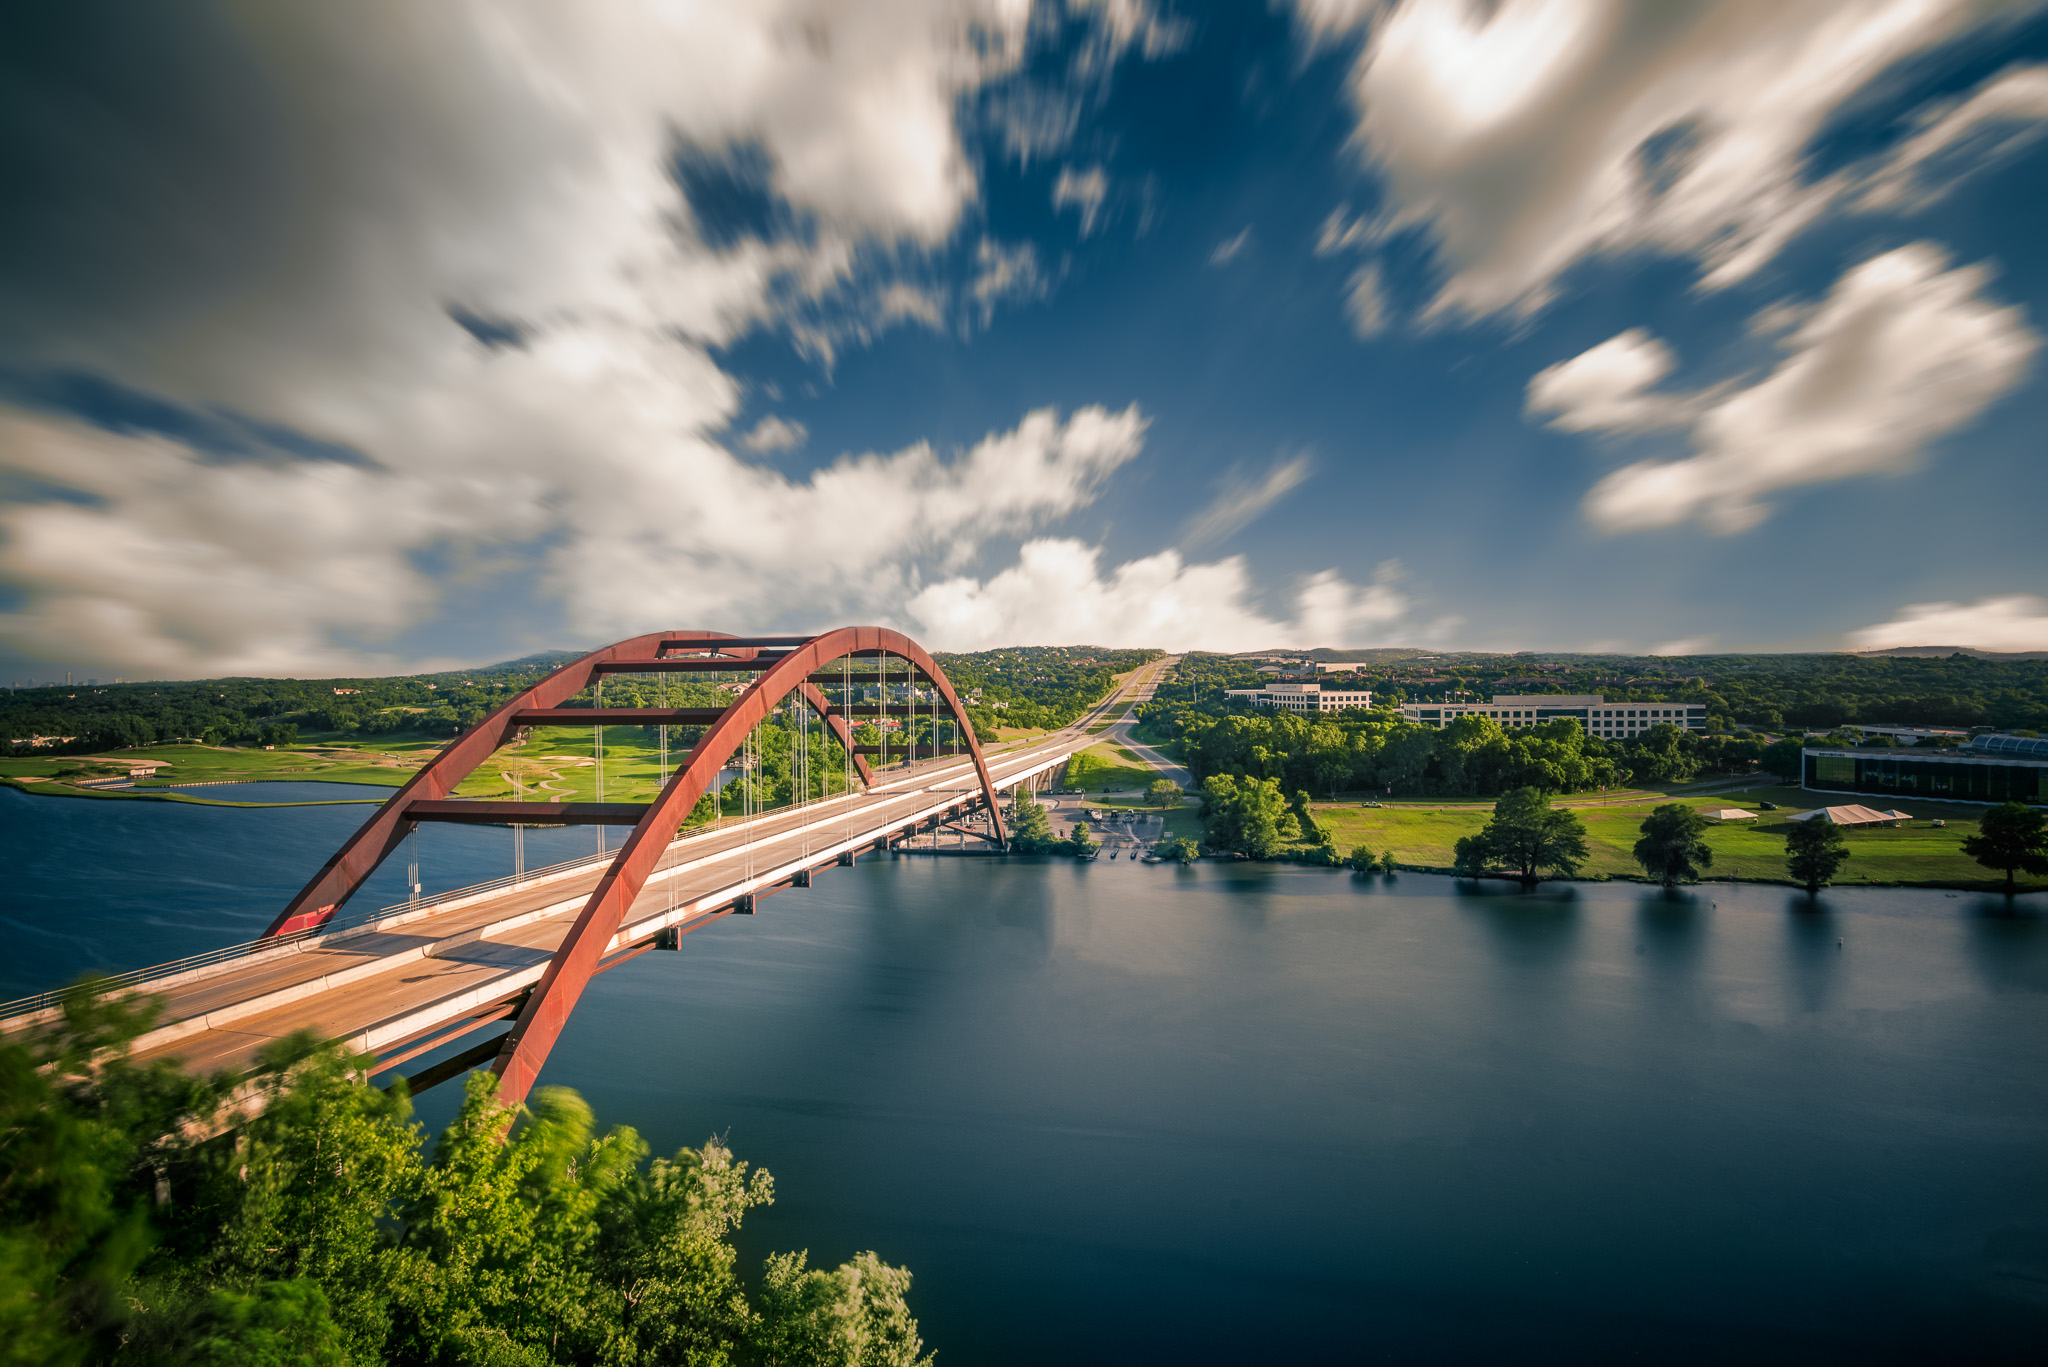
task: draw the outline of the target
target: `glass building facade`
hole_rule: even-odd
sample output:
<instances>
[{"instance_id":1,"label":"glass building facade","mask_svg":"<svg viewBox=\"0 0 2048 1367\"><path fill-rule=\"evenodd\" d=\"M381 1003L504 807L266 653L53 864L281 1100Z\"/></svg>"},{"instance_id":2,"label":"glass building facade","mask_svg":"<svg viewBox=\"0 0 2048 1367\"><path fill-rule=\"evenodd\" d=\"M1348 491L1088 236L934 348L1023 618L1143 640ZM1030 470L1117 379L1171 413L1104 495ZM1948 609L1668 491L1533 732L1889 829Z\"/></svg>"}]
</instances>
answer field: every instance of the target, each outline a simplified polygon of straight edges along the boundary
<instances>
[{"instance_id":1,"label":"glass building facade","mask_svg":"<svg viewBox=\"0 0 2048 1367\"><path fill-rule=\"evenodd\" d=\"M1919 757L1908 751L1855 751L1806 749L1804 755L1804 787L1814 790L1989 803L2012 801L2034 804L2048 802L2048 760L1978 758L1953 752Z\"/></svg>"}]
</instances>

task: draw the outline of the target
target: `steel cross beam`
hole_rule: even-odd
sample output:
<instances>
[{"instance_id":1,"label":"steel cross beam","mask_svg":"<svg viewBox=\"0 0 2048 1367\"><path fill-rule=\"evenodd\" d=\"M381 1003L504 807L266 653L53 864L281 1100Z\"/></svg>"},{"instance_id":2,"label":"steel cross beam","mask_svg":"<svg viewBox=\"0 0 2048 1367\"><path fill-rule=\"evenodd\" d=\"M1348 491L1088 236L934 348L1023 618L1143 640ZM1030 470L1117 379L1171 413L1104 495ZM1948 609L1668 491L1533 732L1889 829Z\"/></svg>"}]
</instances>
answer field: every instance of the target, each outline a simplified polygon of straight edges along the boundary
<instances>
[{"instance_id":1,"label":"steel cross beam","mask_svg":"<svg viewBox=\"0 0 2048 1367\"><path fill-rule=\"evenodd\" d=\"M700 738L684 765L667 781L659 797L623 844L545 969L493 1065L499 1079L498 1100L509 1108L523 1103L590 978L604 966L614 935L681 823L749 733L792 693L816 695L809 678L828 661L861 651L906 659L931 681L957 716L962 712L949 682L924 650L902 634L880 627L841 628L802 641L783 653ZM977 740L969 733L968 746L998 844L1007 844L996 791ZM786 644L781 638L750 638L722 648Z\"/></svg>"},{"instance_id":2,"label":"steel cross beam","mask_svg":"<svg viewBox=\"0 0 2048 1367\"><path fill-rule=\"evenodd\" d=\"M604 664L639 664L667 649L724 649L734 638L721 632L657 632L609 645L565 666L504 703L467 732L451 741L388 800L338 849L265 931L266 938L313 928L327 922L417 824L407 811L414 802L442 800L471 772L517 734L519 713L555 708L579 694L597 678Z\"/></svg>"}]
</instances>

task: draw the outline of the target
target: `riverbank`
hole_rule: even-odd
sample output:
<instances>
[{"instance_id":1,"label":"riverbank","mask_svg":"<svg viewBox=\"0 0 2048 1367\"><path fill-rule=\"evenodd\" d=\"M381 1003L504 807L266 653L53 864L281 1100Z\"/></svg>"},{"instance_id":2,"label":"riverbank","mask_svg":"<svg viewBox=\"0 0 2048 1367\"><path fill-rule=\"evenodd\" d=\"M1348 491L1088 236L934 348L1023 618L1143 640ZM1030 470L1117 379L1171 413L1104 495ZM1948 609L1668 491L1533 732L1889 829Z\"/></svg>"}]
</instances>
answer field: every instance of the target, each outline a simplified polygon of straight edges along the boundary
<instances>
[{"instance_id":1,"label":"riverbank","mask_svg":"<svg viewBox=\"0 0 2048 1367\"><path fill-rule=\"evenodd\" d=\"M1632 801L1573 806L1586 827L1589 857L1576 876L1585 880L1649 882L1631 853L1643 820L1658 806L1673 802L1706 812L1738 808L1755 814L1748 820L1712 821L1704 837L1714 855L1710 882L1797 885L1785 874L1785 838L1797 813L1850 798L1761 785L1739 793L1641 796ZM1902 826L1844 830L1852 855L1835 882L1839 886L1920 888L2003 892L2004 879L1961 852L1964 840L1976 834L1984 807L1967 804L1920 804L1900 798L1914 818ZM1390 852L1401 867L1451 873L1457 839L1478 833L1492 814L1491 802L1456 805L1362 807L1355 803L1311 803L1312 814L1333 831L1344 853L1363 843L1383 855ZM2048 879L2021 878L2018 891L2048 890ZM1298 842L1293 852L1305 853L1309 846ZM1767 801L1779 810L1762 810Z\"/></svg>"}]
</instances>

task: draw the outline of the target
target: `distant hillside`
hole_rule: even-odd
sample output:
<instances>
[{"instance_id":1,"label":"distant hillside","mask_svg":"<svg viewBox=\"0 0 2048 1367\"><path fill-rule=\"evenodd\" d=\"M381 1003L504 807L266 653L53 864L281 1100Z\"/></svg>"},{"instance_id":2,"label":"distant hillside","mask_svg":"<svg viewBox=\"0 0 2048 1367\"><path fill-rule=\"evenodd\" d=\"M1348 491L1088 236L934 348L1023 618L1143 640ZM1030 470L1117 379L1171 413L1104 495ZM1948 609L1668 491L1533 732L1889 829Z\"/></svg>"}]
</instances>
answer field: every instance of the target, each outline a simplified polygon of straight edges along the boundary
<instances>
[{"instance_id":1,"label":"distant hillside","mask_svg":"<svg viewBox=\"0 0 2048 1367\"><path fill-rule=\"evenodd\" d=\"M1856 652L1860 655L1899 658L1946 658L1956 655L2001 662L2048 660L2048 651L2020 652L1993 652L1958 646L1918 646Z\"/></svg>"}]
</instances>

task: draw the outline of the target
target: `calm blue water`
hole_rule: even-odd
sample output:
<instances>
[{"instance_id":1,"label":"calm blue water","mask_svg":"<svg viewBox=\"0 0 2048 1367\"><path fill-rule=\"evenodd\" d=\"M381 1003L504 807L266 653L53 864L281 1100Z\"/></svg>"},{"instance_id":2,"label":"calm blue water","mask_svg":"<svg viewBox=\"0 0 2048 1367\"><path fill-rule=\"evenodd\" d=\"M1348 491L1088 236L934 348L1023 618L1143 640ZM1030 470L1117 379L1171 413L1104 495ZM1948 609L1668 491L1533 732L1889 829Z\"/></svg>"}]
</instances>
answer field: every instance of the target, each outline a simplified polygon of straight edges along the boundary
<instances>
[{"instance_id":1,"label":"calm blue water","mask_svg":"<svg viewBox=\"0 0 2048 1367\"><path fill-rule=\"evenodd\" d=\"M0 886L0 933L8 950L0 958L0 1000L10 1000L69 981L89 969L121 972L252 939L374 809L364 805L262 808L216 808L178 802L42 797L0 787L0 849L6 852L6 878ZM436 824L417 836L422 887L429 894L513 872L510 829ZM598 834L591 828L526 831L526 866L533 868L597 852ZM275 789L321 790L287 800L390 794L364 784L262 783L190 790L210 797L245 788L265 790L259 800L276 800ZM347 909L373 909L406 899L403 853L386 862ZM611 834L614 849L624 833Z\"/></svg>"},{"instance_id":2,"label":"calm blue water","mask_svg":"<svg viewBox=\"0 0 2048 1367\"><path fill-rule=\"evenodd\" d=\"M803 1246L828 1265L868 1246L917 1273L912 1297L928 1343L951 1362L2035 1362L2048 1324L2048 906L1873 889L1823 897L1817 912L1785 889L1714 887L1676 900L1626 884L1472 893L1428 876L1366 881L1308 869L899 858L838 871L598 979L547 1069L664 1150L717 1133L776 1175L779 1200L746 1227L748 1254ZM9 887L8 917L68 926L27 988L45 986L79 945L124 936L137 962L200 947L197 906L237 920L210 944L256 927L363 809L224 810L0 795L0 834L32 855ZM60 839L98 879L83 901L41 844ZM422 1117L438 1123L456 1099L448 1088L422 1098Z\"/></svg>"},{"instance_id":3,"label":"calm blue water","mask_svg":"<svg viewBox=\"0 0 2048 1367\"><path fill-rule=\"evenodd\" d=\"M281 803L362 800L381 802L389 798L396 789L389 786L293 780L160 786L142 785L129 790L138 793L167 792L210 801Z\"/></svg>"}]
</instances>

